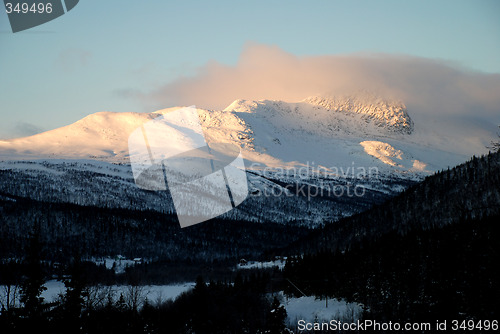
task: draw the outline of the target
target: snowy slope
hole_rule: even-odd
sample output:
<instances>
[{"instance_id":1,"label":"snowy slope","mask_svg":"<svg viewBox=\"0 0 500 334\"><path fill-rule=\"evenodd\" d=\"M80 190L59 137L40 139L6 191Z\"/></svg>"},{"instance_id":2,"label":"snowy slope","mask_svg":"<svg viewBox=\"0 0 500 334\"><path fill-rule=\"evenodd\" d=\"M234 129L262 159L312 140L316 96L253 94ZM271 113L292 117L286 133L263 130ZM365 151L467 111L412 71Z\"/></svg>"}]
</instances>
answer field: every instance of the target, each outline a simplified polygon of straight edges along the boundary
<instances>
[{"instance_id":1,"label":"snowy slope","mask_svg":"<svg viewBox=\"0 0 500 334\"><path fill-rule=\"evenodd\" d=\"M5 157L17 157L26 158L35 157L58 158L82 158L107 159L111 157L119 157L127 154L126 140L129 133L145 122L154 118L155 114L123 113L100 112L86 117L76 123L57 129L28 137L0 142L0 154Z\"/></svg>"},{"instance_id":2,"label":"snowy slope","mask_svg":"<svg viewBox=\"0 0 500 334\"><path fill-rule=\"evenodd\" d=\"M224 110L241 119L240 123L245 129L240 132L246 147L250 147L246 155L251 160L267 166L280 167L296 167L313 165L334 171L352 166L359 167L378 167L382 173L399 173L417 175L426 175L440 169L457 164L476 152L471 151L469 146L460 147L460 142L455 141L452 147L438 144L432 145L433 141L440 143L450 134L430 135L424 125L415 126L405 106L401 102L378 99L369 96L365 103L350 97L331 99L312 97L298 103L288 103L281 101L255 101L237 100ZM392 155L397 151L401 152L395 161ZM386 146L389 150L375 148Z\"/></svg>"},{"instance_id":3,"label":"snowy slope","mask_svg":"<svg viewBox=\"0 0 500 334\"><path fill-rule=\"evenodd\" d=\"M354 303L349 303L345 301L333 298L328 300L328 308L326 300L317 299L313 296L304 296L297 298L284 298L284 306L287 312L289 326L294 329L298 328L300 319L303 327L305 323L321 323L326 322L328 323L333 320L344 322L354 322L361 318L362 314L362 305Z\"/></svg>"}]
</instances>

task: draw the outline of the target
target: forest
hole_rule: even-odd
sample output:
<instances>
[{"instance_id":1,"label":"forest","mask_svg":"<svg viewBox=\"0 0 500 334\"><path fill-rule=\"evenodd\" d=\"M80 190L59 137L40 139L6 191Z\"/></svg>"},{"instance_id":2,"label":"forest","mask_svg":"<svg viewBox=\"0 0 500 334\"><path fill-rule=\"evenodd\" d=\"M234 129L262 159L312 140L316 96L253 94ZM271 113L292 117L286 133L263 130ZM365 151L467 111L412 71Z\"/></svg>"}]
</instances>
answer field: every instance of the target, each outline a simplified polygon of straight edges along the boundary
<instances>
[{"instance_id":1,"label":"forest","mask_svg":"<svg viewBox=\"0 0 500 334\"><path fill-rule=\"evenodd\" d=\"M475 157L460 166L436 173L391 199L359 214L312 229L303 227L220 219L181 230L174 218L154 211L105 208L64 203L47 203L6 194L1 195L2 224L0 228L0 286L18 294L20 305L3 302L0 325L8 333L43 328L52 333L138 333L288 333L286 310L276 296L280 291L291 298L303 294L323 299L336 298L363 305L362 318L383 321L433 321L437 319L472 320L498 320L499 275L497 268L500 261L498 242L500 234L500 153L491 153L485 156ZM144 283L196 282L195 288L170 301L151 301L140 294ZM95 262L96 258L114 254L142 257L146 260L119 273ZM267 260L287 257L285 268L258 268L243 271L233 270L241 259ZM65 292L55 301L44 301L41 295L46 281L56 277L65 282ZM126 284L129 288L125 294L112 298L106 287L113 284Z\"/></svg>"}]
</instances>

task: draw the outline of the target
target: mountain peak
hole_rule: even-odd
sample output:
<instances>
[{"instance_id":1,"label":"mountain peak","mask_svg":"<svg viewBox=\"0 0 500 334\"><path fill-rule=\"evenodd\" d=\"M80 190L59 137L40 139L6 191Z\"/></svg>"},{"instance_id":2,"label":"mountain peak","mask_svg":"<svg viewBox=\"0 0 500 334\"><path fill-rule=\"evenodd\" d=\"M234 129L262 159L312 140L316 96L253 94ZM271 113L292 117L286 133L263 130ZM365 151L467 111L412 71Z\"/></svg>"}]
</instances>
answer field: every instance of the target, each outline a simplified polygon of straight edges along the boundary
<instances>
[{"instance_id":1,"label":"mountain peak","mask_svg":"<svg viewBox=\"0 0 500 334\"><path fill-rule=\"evenodd\" d=\"M243 118L254 117L267 119L267 121L279 127L302 132L319 133L327 137L337 137L341 135L375 136L408 135L414 131L414 124L405 105L401 101L382 98L370 93L360 93L355 95L332 97L313 96L297 103L291 103L278 100L236 100L223 111L233 113Z\"/></svg>"},{"instance_id":2,"label":"mountain peak","mask_svg":"<svg viewBox=\"0 0 500 334\"><path fill-rule=\"evenodd\" d=\"M347 114L359 114L364 121L368 123L372 123L378 127L394 133L411 134L414 128L413 122L409 115L406 107L403 102L397 100L385 99L369 93L362 93L364 94L349 95L333 97L325 97L315 96L309 97L302 101L318 108L322 108L326 110Z\"/></svg>"}]
</instances>

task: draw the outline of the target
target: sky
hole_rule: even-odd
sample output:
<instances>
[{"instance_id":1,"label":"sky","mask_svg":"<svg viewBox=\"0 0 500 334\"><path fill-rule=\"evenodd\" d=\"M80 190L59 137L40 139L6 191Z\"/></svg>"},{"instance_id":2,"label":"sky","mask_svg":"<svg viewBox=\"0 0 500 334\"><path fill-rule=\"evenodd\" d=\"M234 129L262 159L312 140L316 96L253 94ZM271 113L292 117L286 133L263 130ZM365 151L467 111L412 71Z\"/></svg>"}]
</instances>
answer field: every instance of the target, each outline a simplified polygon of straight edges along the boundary
<instances>
[{"instance_id":1,"label":"sky","mask_svg":"<svg viewBox=\"0 0 500 334\"><path fill-rule=\"evenodd\" d=\"M432 101L434 107L445 101L451 112L456 109L466 118L469 109L479 106L472 113L483 113L494 123L500 94L500 1L267 1L164 1L81 0L75 8L60 18L23 32L12 33L6 13L0 11L0 139L21 137L67 125L95 112L104 111L129 112L149 112L181 104L212 108L222 108L236 98L267 99L271 98L302 99L308 94L334 93L344 87L380 88L383 93L395 94L417 107L430 108L421 101Z\"/></svg>"}]
</instances>

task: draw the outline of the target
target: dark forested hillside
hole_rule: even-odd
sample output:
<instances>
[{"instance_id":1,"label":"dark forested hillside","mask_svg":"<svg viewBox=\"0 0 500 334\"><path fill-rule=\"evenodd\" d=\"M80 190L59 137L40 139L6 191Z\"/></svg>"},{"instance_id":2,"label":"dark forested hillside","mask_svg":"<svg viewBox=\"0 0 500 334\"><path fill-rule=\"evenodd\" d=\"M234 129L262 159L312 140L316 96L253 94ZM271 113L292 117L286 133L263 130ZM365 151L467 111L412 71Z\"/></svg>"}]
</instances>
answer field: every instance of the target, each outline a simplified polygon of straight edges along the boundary
<instances>
[{"instance_id":1,"label":"dark forested hillside","mask_svg":"<svg viewBox=\"0 0 500 334\"><path fill-rule=\"evenodd\" d=\"M279 224L258 224L251 222L216 219L181 230L176 216L150 211L143 211L120 209L109 209L71 204L42 202L0 194L0 258L23 258L28 241L28 237L35 227L39 230L39 236L47 259L62 261L64 257L68 257L77 250L84 257L95 257L122 254L128 257L142 257L152 259L179 261L189 260L208 261L229 259L233 263L240 257L256 258L265 250L276 247L282 247L305 235L309 230L302 227L290 227Z\"/></svg>"},{"instance_id":2,"label":"dark forested hillside","mask_svg":"<svg viewBox=\"0 0 500 334\"><path fill-rule=\"evenodd\" d=\"M407 322L451 319L498 320L499 277L497 268L500 261L498 242L500 238L500 152L479 158L475 157L458 167L437 173L392 199L361 214L312 230L295 225L265 224L239 220L217 219L181 230L174 215L148 210L134 210L38 201L6 193L0 193L0 258L4 259L1 282L12 282L31 270L36 283L53 273L46 268L55 262L66 263L76 253L84 258L122 254L126 256L153 259L154 265L147 263L135 266L127 272L132 279L137 275L149 276L148 282L160 281L167 271L186 272L190 275L174 274L172 281L194 276L191 266L199 272L205 267L217 266L225 270L222 280L230 279L236 260L245 257L257 258L264 254L273 254L278 250L288 257L284 272L278 270L268 277L276 291L294 294L298 285L305 294L340 298L364 304L366 319ZM241 304L230 297L237 292L236 278L234 283L198 284L206 293L202 298L194 293L179 299L174 306L189 305L198 300L203 300L208 308L225 312ZM262 288L251 295L241 290L242 309L234 315L243 319L257 319L260 327L269 327L275 310L264 297L269 290ZM145 303L143 315L134 310L135 326L152 325L163 329L162 319L168 315L184 323L186 319L178 316L172 307L152 309ZM103 317L127 318L128 311L118 303L98 310L84 321L89 325L102 322ZM102 275L100 282L111 273L103 267L93 266L85 274ZM40 306L50 306L38 301L47 326L59 326ZM230 322L222 325L221 333L230 332L234 324ZM15 313L13 318L23 323L24 313ZM219 294L229 297L216 303L213 298ZM30 311L28 303L23 302L22 312ZM61 305L54 303L49 312L55 312ZM9 314L0 319L12 323ZM37 251L26 251L33 248L33 239L37 245ZM308 210L297 205L296 210ZM23 278L24 285L32 281ZM282 317L276 323L282 327ZM39 294L33 293L36 302ZM194 312L193 318L202 313ZM199 322L204 325L205 316ZM41 284L32 284L38 289Z\"/></svg>"},{"instance_id":3,"label":"dark forested hillside","mask_svg":"<svg viewBox=\"0 0 500 334\"><path fill-rule=\"evenodd\" d=\"M311 295L335 297L363 303L366 307L368 318L384 321L434 321L438 319L454 319L491 320L498 319L498 297L500 293L498 265L500 261L499 243L500 233L500 153L495 153L479 158L475 157L466 163L450 170L440 172L395 198L366 212L312 232L310 236L296 242L288 251L301 254L288 259L284 275Z\"/></svg>"},{"instance_id":4,"label":"dark forested hillside","mask_svg":"<svg viewBox=\"0 0 500 334\"><path fill-rule=\"evenodd\" d=\"M442 171L428 177L423 181L384 203L376 206L369 210L316 230L303 240L298 241L285 250L287 254L291 253L312 252L325 249L334 250L343 250L364 240L372 240L392 231L402 235L414 229L424 230L436 227L440 227L466 219L477 219L500 214L500 152L495 152L479 158L475 156L469 161L454 168Z\"/></svg>"},{"instance_id":5,"label":"dark forested hillside","mask_svg":"<svg viewBox=\"0 0 500 334\"><path fill-rule=\"evenodd\" d=\"M309 294L341 298L362 303L369 309L368 317L384 321L434 321L438 319L464 319L489 320L498 319L499 313L497 304L500 293L498 263L500 263L500 255L498 241L500 237L500 216L496 215L487 218L466 220L440 228L425 230L413 230L403 236L395 232L391 232L374 241L356 245L347 251L334 253L330 251L308 254L288 261L283 274Z\"/></svg>"},{"instance_id":6,"label":"dark forested hillside","mask_svg":"<svg viewBox=\"0 0 500 334\"><path fill-rule=\"evenodd\" d=\"M416 182L407 178L390 175L376 175L372 178L359 178L348 175L344 177L327 177L320 175L311 175L304 180L297 175L289 175L279 172L267 172L263 175L249 171L247 177L250 193L248 197L236 208L218 217L230 220L277 223L300 226L315 227L327 221L334 221L346 216L366 210L374 204L379 204ZM169 190L159 191L149 191L141 189L135 184L130 165L122 164L118 165L94 161L68 161L53 160L49 161L6 161L0 171L0 194L47 203L64 203L90 207L124 209L138 211L154 211L162 213L176 213ZM362 190L363 195L356 197L349 194L354 189ZM325 191L319 191L320 186L325 187ZM291 192L291 196L287 194L287 189ZM311 193L317 195L307 196Z\"/></svg>"}]
</instances>

